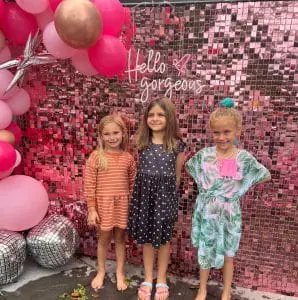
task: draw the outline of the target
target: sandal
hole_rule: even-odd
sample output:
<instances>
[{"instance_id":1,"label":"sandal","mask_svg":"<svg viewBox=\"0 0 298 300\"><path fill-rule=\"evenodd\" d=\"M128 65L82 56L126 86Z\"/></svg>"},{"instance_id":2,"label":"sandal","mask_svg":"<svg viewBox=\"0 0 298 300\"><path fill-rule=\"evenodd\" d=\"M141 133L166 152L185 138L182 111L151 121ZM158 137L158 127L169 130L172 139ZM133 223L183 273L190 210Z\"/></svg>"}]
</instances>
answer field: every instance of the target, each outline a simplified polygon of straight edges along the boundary
<instances>
[{"instance_id":1,"label":"sandal","mask_svg":"<svg viewBox=\"0 0 298 300\"><path fill-rule=\"evenodd\" d=\"M151 299L152 283L150 282L142 282L138 290L138 300L145 299L145 300L149 300ZM149 291L146 289L143 288L145 287L149 287L150 289Z\"/></svg>"},{"instance_id":2,"label":"sandal","mask_svg":"<svg viewBox=\"0 0 298 300\"><path fill-rule=\"evenodd\" d=\"M165 297L165 299L169 299L169 286L165 283L157 283L156 286L156 292L154 298L155 300L159 300L161 296ZM163 290L159 291L158 288L163 288Z\"/></svg>"}]
</instances>

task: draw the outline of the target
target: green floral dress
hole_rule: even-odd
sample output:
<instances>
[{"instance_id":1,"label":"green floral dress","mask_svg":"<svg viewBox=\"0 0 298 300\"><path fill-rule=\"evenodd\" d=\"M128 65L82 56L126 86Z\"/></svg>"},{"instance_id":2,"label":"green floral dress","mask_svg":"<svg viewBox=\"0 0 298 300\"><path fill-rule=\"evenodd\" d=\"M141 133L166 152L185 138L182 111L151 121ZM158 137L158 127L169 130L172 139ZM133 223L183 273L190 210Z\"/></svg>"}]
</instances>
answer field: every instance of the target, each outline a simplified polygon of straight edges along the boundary
<instances>
[{"instance_id":1,"label":"green floral dress","mask_svg":"<svg viewBox=\"0 0 298 300\"><path fill-rule=\"evenodd\" d=\"M199 264L202 269L215 268L222 268L224 264L224 256L234 257L239 247L242 223L240 203L240 199L248 190L252 185L270 177L269 171L254 158L251 154L244 150L239 150L237 155L234 161L219 161L217 157L215 147L201 149L186 164L186 168L197 184L198 188L198 194L192 220L192 242L195 247L198 247L198 258ZM221 163L224 163L228 171L226 172L227 176L221 172ZM235 172L229 172L234 166Z\"/></svg>"}]
</instances>

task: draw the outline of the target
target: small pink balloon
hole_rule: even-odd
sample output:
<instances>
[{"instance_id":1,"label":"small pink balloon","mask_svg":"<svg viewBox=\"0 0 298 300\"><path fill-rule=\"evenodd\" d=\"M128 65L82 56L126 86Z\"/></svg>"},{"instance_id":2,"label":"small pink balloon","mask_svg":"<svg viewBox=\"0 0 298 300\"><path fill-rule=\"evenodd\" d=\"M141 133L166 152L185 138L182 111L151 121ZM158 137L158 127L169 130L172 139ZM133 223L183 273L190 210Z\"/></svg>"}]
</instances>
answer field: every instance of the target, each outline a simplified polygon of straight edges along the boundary
<instances>
[{"instance_id":1,"label":"small pink balloon","mask_svg":"<svg viewBox=\"0 0 298 300\"><path fill-rule=\"evenodd\" d=\"M22 130L20 128L15 122L11 122L8 127L4 128L7 130L13 133L15 137L15 145L18 145L21 140L21 139L23 135Z\"/></svg>"},{"instance_id":2,"label":"small pink balloon","mask_svg":"<svg viewBox=\"0 0 298 300\"><path fill-rule=\"evenodd\" d=\"M63 0L49 0L49 3L51 8L54 13L55 11L58 6L62 1Z\"/></svg>"},{"instance_id":3,"label":"small pink balloon","mask_svg":"<svg viewBox=\"0 0 298 300\"><path fill-rule=\"evenodd\" d=\"M33 36L38 29L36 21L33 15L26 12L20 8L17 4L12 2L7 2L9 3L5 3L5 13L0 21L3 32L8 40L13 43L19 45L24 45L28 38L30 31Z\"/></svg>"},{"instance_id":4,"label":"small pink balloon","mask_svg":"<svg viewBox=\"0 0 298 300\"><path fill-rule=\"evenodd\" d=\"M0 180L0 229L4 229L14 231L21 231L29 229L38 224L44 217L48 209L49 201L47 192L41 183L35 179L31 177L23 175L13 175Z\"/></svg>"},{"instance_id":5,"label":"small pink balloon","mask_svg":"<svg viewBox=\"0 0 298 300\"><path fill-rule=\"evenodd\" d=\"M28 111L30 107L31 101L30 102L30 97L27 91L21 88L16 94L7 100L6 101L6 102L11 110L12 114L16 116L18 116L22 115Z\"/></svg>"},{"instance_id":6,"label":"small pink balloon","mask_svg":"<svg viewBox=\"0 0 298 300\"><path fill-rule=\"evenodd\" d=\"M34 0L36 1L28 0L16 0L16 2L19 6L20 8L29 13L33 14L37 14L43 12L48 6L49 5L48 0Z\"/></svg>"},{"instance_id":7,"label":"small pink balloon","mask_svg":"<svg viewBox=\"0 0 298 300\"><path fill-rule=\"evenodd\" d=\"M94 5L96 6L102 18L103 27L103 31L102 34L107 35L111 35L116 36L118 37L121 32L124 21L124 10L119 0L93 0Z\"/></svg>"},{"instance_id":8,"label":"small pink balloon","mask_svg":"<svg viewBox=\"0 0 298 300\"><path fill-rule=\"evenodd\" d=\"M132 21L131 12L129 8L128 7L124 7L124 24L126 25L130 25Z\"/></svg>"},{"instance_id":9,"label":"small pink balloon","mask_svg":"<svg viewBox=\"0 0 298 300\"><path fill-rule=\"evenodd\" d=\"M39 14L36 14L35 17L39 28L43 31L45 29L46 25L53 21L54 19L54 14L50 7L49 6L46 10Z\"/></svg>"},{"instance_id":10,"label":"small pink balloon","mask_svg":"<svg viewBox=\"0 0 298 300\"><path fill-rule=\"evenodd\" d=\"M16 160L14 165L13 168L15 168L19 166L21 162L22 158L20 152L17 150L15 150L16 154Z\"/></svg>"},{"instance_id":11,"label":"small pink balloon","mask_svg":"<svg viewBox=\"0 0 298 300\"><path fill-rule=\"evenodd\" d=\"M6 44L5 47L1 50L0 51L0 64L2 64L2 63L7 61L11 59L11 52L8 46Z\"/></svg>"},{"instance_id":12,"label":"small pink balloon","mask_svg":"<svg viewBox=\"0 0 298 300\"><path fill-rule=\"evenodd\" d=\"M19 89L16 85L12 88L6 93L5 92L7 88L11 82L14 76L11 72L5 69L1 69L3 70L0 70L0 99L4 100L8 99L14 95L19 91Z\"/></svg>"},{"instance_id":13,"label":"small pink balloon","mask_svg":"<svg viewBox=\"0 0 298 300\"><path fill-rule=\"evenodd\" d=\"M88 51L90 61L94 67L95 67L99 74L108 77L112 77L121 74L125 69L127 61L127 52L125 47L121 41L117 38L109 35L105 35L92 47Z\"/></svg>"},{"instance_id":14,"label":"small pink balloon","mask_svg":"<svg viewBox=\"0 0 298 300\"><path fill-rule=\"evenodd\" d=\"M77 52L75 56L72 57L72 64L78 71L84 75L88 76L92 76L98 74L98 72L93 66L90 61L88 56L88 52L85 50L81 50Z\"/></svg>"},{"instance_id":15,"label":"small pink balloon","mask_svg":"<svg viewBox=\"0 0 298 300\"><path fill-rule=\"evenodd\" d=\"M8 105L4 102L0 100L0 129L5 129L11 123L12 119L12 113Z\"/></svg>"},{"instance_id":16,"label":"small pink balloon","mask_svg":"<svg viewBox=\"0 0 298 300\"><path fill-rule=\"evenodd\" d=\"M14 171L14 167L11 168L5 171L1 171L0 174L0 179L7 177Z\"/></svg>"},{"instance_id":17,"label":"small pink balloon","mask_svg":"<svg viewBox=\"0 0 298 300\"><path fill-rule=\"evenodd\" d=\"M0 141L0 172L9 170L11 168L15 165L16 159L16 153L14 147L8 143L3 141Z\"/></svg>"},{"instance_id":18,"label":"small pink balloon","mask_svg":"<svg viewBox=\"0 0 298 300\"><path fill-rule=\"evenodd\" d=\"M44 30L43 35L43 42L45 47L49 53L55 57L60 58L69 58L75 55L77 51L77 50L69 46L64 42L62 41L57 32L55 28L54 22L52 22L48 24Z\"/></svg>"}]
</instances>

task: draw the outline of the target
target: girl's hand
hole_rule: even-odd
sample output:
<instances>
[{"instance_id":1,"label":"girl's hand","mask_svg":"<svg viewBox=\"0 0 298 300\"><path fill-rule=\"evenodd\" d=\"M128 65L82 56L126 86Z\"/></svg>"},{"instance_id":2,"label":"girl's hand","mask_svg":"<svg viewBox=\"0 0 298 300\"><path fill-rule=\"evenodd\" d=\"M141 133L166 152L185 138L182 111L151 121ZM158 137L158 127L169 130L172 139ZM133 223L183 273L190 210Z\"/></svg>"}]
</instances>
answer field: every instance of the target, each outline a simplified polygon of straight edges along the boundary
<instances>
[{"instance_id":1,"label":"girl's hand","mask_svg":"<svg viewBox=\"0 0 298 300\"><path fill-rule=\"evenodd\" d=\"M87 222L89 226L95 226L99 224L99 218L98 214L95 209L93 209L89 211L88 214Z\"/></svg>"}]
</instances>

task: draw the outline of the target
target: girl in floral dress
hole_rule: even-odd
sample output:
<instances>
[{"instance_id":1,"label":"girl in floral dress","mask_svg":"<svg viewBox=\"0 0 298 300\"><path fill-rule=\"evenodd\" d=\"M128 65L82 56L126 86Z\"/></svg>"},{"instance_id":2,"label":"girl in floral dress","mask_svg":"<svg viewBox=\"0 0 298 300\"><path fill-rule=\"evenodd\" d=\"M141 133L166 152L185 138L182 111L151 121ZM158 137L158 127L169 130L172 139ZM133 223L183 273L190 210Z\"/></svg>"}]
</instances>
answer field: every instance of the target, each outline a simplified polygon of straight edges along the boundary
<instances>
[{"instance_id":1,"label":"girl in floral dress","mask_svg":"<svg viewBox=\"0 0 298 300\"><path fill-rule=\"evenodd\" d=\"M252 185L269 180L271 173L248 152L235 146L240 135L242 126L242 118L239 112L233 108L234 104L231 98L227 98L222 101L219 107L211 114L208 125L212 133L215 146L201 149L186 164L186 168L195 181L198 187L198 194L192 220L192 244L198 248L198 260L200 267L200 287L196 300L205 300L207 293L207 284L210 268L223 268L224 286L221 299L226 300L230 299L233 274L233 258L238 250L241 234L241 218L240 199Z\"/></svg>"}]
</instances>

